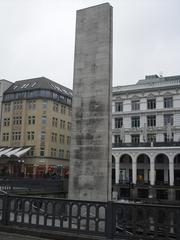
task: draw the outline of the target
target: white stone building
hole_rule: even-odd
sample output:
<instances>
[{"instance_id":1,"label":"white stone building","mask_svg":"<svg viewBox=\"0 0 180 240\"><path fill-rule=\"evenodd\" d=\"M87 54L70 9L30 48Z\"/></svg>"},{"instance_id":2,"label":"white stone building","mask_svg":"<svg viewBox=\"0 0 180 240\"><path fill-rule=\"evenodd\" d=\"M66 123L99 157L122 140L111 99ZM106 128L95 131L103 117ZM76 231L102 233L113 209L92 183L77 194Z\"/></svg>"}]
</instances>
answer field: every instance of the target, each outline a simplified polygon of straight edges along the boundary
<instances>
[{"instance_id":1,"label":"white stone building","mask_svg":"<svg viewBox=\"0 0 180 240\"><path fill-rule=\"evenodd\" d=\"M113 174L115 186L114 190L118 192L118 198L144 199L174 200L180 200L180 76L175 76L165 77L154 75L150 75L132 85L113 87L112 126L112 136L113 148L112 150Z\"/></svg>"}]
</instances>

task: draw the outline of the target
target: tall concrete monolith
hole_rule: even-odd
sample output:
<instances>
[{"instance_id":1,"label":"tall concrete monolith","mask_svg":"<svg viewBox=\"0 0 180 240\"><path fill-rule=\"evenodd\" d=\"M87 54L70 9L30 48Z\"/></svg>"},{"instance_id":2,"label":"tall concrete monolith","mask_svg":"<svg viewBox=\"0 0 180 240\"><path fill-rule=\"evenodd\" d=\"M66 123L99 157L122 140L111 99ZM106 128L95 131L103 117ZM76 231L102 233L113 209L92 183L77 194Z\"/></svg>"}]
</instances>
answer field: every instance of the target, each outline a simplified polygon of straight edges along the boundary
<instances>
[{"instance_id":1,"label":"tall concrete monolith","mask_svg":"<svg viewBox=\"0 0 180 240\"><path fill-rule=\"evenodd\" d=\"M106 201L111 200L111 147L112 142L111 131L111 107L112 85L112 7L106 3L77 11L76 22L75 54L74 65L73 101L72 120L72 132L71 153L70 164L69 187L69 199L96 201Z\"/></svg>"}]
</instances>

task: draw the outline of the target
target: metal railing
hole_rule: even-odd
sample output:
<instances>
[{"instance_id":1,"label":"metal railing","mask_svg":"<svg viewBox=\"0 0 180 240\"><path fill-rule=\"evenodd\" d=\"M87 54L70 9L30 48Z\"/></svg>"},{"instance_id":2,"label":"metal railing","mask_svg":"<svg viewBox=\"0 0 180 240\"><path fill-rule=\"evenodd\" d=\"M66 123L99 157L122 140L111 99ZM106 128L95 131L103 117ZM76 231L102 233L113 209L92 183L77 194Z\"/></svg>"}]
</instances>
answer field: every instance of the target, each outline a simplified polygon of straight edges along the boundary
<instances>
[{"instance_id":1,"label":"metal railing","mask_svg":"<svg viewBox=\"0 0 180 240\"><path fill-rule=\"evenodd\" d=\"M166 239L170 240L176 239L180 239L180 207L178 206L143 204L128 203L108 202L101 202L79 201L63 199L47 198L27 197L14 195L0 194L0 225L9 225L12 227L29 227L39 229L47 229L61 233L66 232L79 235L81 234L106 237L109 239L117 238L116 239L142 240L159 239L157 240Z\"/></svg>"},{"instance_id":2,"label":"metal railing","mask_svg":"<svg viewBox=\"0 0 180 240\"><path fill-rule=\"evenodd\" d=\"M167 147L180 146L180 142L176 142L172 141L170 142L152 142L154 143L149 142L133 143L113 143L112 146L113 148L124 147Z\"/></svg>"}]
</instances>

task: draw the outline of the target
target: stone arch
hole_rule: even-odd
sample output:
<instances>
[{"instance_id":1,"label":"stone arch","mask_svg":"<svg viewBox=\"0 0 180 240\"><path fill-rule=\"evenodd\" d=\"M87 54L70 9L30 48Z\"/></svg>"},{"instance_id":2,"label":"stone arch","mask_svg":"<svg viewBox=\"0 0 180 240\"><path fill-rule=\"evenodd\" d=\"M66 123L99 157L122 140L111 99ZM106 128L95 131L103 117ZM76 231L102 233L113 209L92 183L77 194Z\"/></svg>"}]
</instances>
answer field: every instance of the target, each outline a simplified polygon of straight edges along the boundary
<instances>
[{"instance_id":1,"label":"stone arch","mask_svg":"<svg viewBox=\"0 0 180 240\"><path fill-rule=\"evenodd\" d=\"M150 179L150 156L149 158L148 154L142 153L137 156L137 182L142 183L149 183Z\"/></svg>"},{"instance_id":2,"label":"stone arch","mask_svg":"<svg viewBox=\"0 0 180 240\"><path fill-rule=\"evenodd\" d=\"M120 183L121 181L131 183L132 181L132 156L129 154L122 154L119 159L120 165Z\"/></svg>"},{"instance_id":3,"label":"stone arch","mask_svg":"<svg viewBox=\"0 0 180 240\"><path fill-rule=\"evenodd\" d=\"M174 185L179 186L180 186L180 153L179 153L175 155L174 158Z\"/></svg>"},{"instance_id":4,"label":"stone arch","mask_svg":"<svg viewBox=\"0 0 180 240\"><path fill-rule=\"evenodd\" d=\"M155 165L155 173L156 171L155 177L155 181L157 185L162 185L166 184L165 185L169 184L169 158L166 154L162 153L158 153L158 155L157 153L154 159Z\"/></svg>"}]
</instances>

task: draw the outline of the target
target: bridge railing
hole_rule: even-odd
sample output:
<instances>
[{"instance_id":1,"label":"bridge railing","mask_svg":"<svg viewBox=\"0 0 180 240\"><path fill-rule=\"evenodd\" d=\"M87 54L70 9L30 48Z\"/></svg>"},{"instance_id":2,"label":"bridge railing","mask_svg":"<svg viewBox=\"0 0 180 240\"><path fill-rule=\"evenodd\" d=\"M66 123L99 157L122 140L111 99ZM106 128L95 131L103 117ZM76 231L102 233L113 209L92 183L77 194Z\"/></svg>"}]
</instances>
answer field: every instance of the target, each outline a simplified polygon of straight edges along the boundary
<instances>
[{"instance_id":1,"label":"bridge railing","mask_svg":"<svg viewBox=\"0 0 180 240\"><path fill-rule=\"evenodd\" d=\"M0 224L18 227L28 227L39 229L48 229L52 231L66 232L71 233L108 237L108 239L127 239L131 240L136 239L140 240L149 239L159 239L157 240L166 239L171 240L176 239L180 239L180 207L177 206L146 204L128 203L108 202L99 202L79 201L64 199L47 198L18 196L16 195L0 194Z\"/></svg>"}]
</instances>

